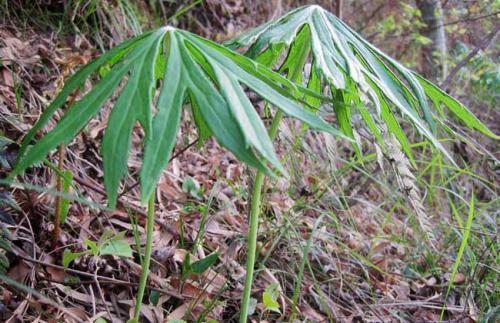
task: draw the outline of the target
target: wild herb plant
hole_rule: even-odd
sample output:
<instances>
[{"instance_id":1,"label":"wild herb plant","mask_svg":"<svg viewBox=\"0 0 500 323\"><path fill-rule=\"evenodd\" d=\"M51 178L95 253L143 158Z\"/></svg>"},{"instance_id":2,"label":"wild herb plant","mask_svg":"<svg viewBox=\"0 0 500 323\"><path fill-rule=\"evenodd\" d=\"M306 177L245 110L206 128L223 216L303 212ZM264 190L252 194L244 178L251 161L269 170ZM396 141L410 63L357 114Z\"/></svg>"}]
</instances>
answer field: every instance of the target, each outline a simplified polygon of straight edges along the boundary
<instances>
[{"instance_id":1,"label":"wild herb plant","mask_svg":"<svg viewBox=\"0 0 500 323\"><path fill-rule=\"evenodd\" d=\"M252 90L284 113L297 118L314 128L342 135L322 120L298 104L306 90L298 88L292 83L262 65L231 51L224 47L190 33L170 27L164 27L131 39L112 49L84 67L66 82L65 86L23 140L17 163L10 176L12 178L43 158L61 143L66 144L73 139L112 97L116 93L117 97L107 123L101 150L104 170L104 181L110 208L115 206L121 181L127 173L127 163L134 126L138 120L144 131L144 156L140 175L141 201L148 204L145 250L142 265L142 270L134 317L134 321L138 320L150 264L154 218L155 188L162 171L166 166L175 143L184 104L188 102L202 141L213 135L221 145L230 150L238 159L266 174L286 173L274 151L271 139L267 136L265 126L245 93L243 85ZM99 79L86 94L67 109L55 127L34 144L30 145L36 133L43 128L58 109L62 108L69 96L84 86L86 79Z\"/></svg>"},{"instance_id":2,"label":"wild herb plant","mask_svg":"<svg viewBox=\"0 0 500 323\"><path fill-rule=\"evenodd\" d=\"M121 181L127 173L127 163L133 127L138 120L144 131L144 157L140 173L141 201L148 204L145 250L133 321L138 321L151 259L155 196L155 187L174 147L184 104L189 103L193 118L202 141L212 136L239 159L257 170L251 201L247 270L240 320L246 322L254 269L258 218L260 211L262 187L265 175L287 174L274 151L272 142L284 113L297 118L311 127L345 137L355 138L351 117L358 112L380 146L384 146L384 136L395 136L409 160L413 161L409 141L395 117L400 114L410 120L418 131L448 156L434 132L445 117L443 105L468 126L494 138L498 138L462 105L428 81L404 67L368 43L333 15L317 6L309 6L297 9L246 34L231 43L231 47L250 47L246 57L191 33L170 27L160 28L124 42L85 66L71 78L24 139L12 178L43 158L61 143L66 144L74 138L108 101L114 101L103 139L102 150L104 181L110 207L115 206ZM97 80L90 90L64 112L56 126L30 147L36 133L43 128L58 109L62 108L70 95L83 87L87 79ZM268 132L245 92L244 87L254 91L278 110ZM314 114L326 102L332 105L341 133ZM285 52L286 58L277 71L286 74L286 78L268 68L276 64ZM307 88L302 87L304 70L307 77ZM429 98L434 105L434 111L428 104ZM308 63L312 66L309 73L306 67ZM329 91L329 97L324 97L325 90Z\"/></svg>"},{"instance_id":3,"label":"wild herb plant","mask_svg":"<svg viewBox=\"0 0 500 323\"><path fill-rule=\"evenodd\" d=\"M500 138L494 134L462 104L421 76L405 67L369 43L334 15L317 5L298 8L279 18L254 29L227 43L228 47L235 49L246 48L246 55L258 62L270 66L277 66L277 71L287 75L300 84L305 83L308 89L319 94L330 92L329 104L336 115L337 125L345 135L353 139L356 152L361 153L352 116L357 113L364 122L366 128L375 139L375 143L385 149L385 154L393 163L396 171L422 226L426 231L430 229L410 167L415 164L408 139L397 120L397 116L402 116L411 122L417 131L425 137L453 163L453 160L436 135L438 124L447 129L445 107L467 126L493 138ZM258 218L260 211L260 196L263 184L264 174L259 172L253 186L248 243L247 274L239 322L246 322L254 268ZM278 112L274 118L270 131L274 135L282 117ZM324 102L311 96L308 103L318 110ZM434 104L432 110L429 100ZM285 55L284 62L279 60ZM301 80L304 74L307 80Z\"/></svg>"}]
</instances>

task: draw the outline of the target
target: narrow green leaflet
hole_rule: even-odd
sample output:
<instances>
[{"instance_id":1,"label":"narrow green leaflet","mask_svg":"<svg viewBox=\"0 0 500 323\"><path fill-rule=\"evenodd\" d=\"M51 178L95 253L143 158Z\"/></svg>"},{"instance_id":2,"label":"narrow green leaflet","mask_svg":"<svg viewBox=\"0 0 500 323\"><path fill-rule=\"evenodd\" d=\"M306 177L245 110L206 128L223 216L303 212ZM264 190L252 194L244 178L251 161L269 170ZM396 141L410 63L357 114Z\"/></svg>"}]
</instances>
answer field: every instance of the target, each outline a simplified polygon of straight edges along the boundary
<instances>
[{"instance_id":1,"label":"narrow green leaflet","mask_svg":"<svg viewBox=\"0 0 500 323\"><path fill-rule=\"evenodd\" d=\"M202 141L213 135L220 144L228 149L240 160L270 175L286 172L276 155L271 141L260 117L245 93L247 87L285 113L303 121L313 128L341 135L338 131L299 104L304 102L309 94L307 89L299 87L271 69L248 58L188 32L169 27L163 27L124 43L83 68L67 85L34 127L34 132L25 141L25 150L18 162L12 176L16 175L43 158L60 143L67 143L75 137L106 102L115 97L104 135L102 149L105 187L108 195L108 202L111 207L115 205L120 184L128 170L128 159L134 127L138 121L144 130L144 160L140 173L141 199L144 203L150 197L175 145L184 104L189 102ZM57 109L63 106L69 94L84 83L86 79L97 74L101 79L83 97L67 110L54 128L45 135L32 148L26 148L33 138L35 132L43 127ZM106 72L98 73L99 67L106 67Z\"/></svg>"},{"instance_id":2,"label":"narrow green leaflet","mask_svg":"<svg viewBox=\"0 0 500 323\"><path fill-rule=\"evenodd\" d=\"M196 102L193 98L190 98L191 108L192 114L198 130L199 140L198 147L202 146L206 140L212 136L212 133L210 129L202 117L200 109Z\"/></svg>"},{"instance_id":3,"label":"narrow green leaflet","mask_svg":"<svg viewBox=\"0 0 500 323\"><path fill-rule=\"evenodd\" d=\"M99 68L107 63L111 62L118 57L123 56L126 52L132 48L142 39L148 36L149 32L142 35L124 42L87 64L70 78L68 80L61 91L49 106L43 113L37 123L30 130L23 140L19 154L22 157L37 132L47 123L57 110L63 106L68 98L77 88L81 87L89 76Z\"/></svg>"},{"instance_id":4,"label":"narrow green leaflet","mask_svg":"<svg viewBox=\"0 0 500 323\"><path fill-rule=\"evenodd\" d=\"M179 127L181 114L181 110L184 99L186 87L183 81L183 76L181 72L181 58L176 46L176 39L170 36L170 48L168 61L164 73L164 81L158 101L158 111L155 116L153 122L153 129L150 140L155 144L146 144L143 165L141 172L141 183L145 187L142 192L142 199L145 200L149 197L156 181L167 164L176 141L176 137Z\"/></svg>"},{"instance_id":5,"label":"narrow green leaflet","mask_svg":"<svg viewBox=\"0 0 500 323\"><path fill-rule=\"evenodd\" d=\"M471 112L462 104L456 100L451 97L446 93L429 81L420 76L415 74L416 77L420 83L424 88L428 96L434 100L435 104L442 104L446 106L451 111L470 128L475 129L488 136L496 139L500 139L500 136L496 135L487 127Z\"/></svg>"},{"instance_id":6,"label":"narrow green leaflet","mask_svg":"<svg viewBox=\"0 0 500 323\"><path fill-rule=\"evenodd\" d=\"M116 203L117 191L121 180L127 172L127 161L130 148L132 131L137 120L139 120L145 131L147 141L150 134L151 124L151 113L155 64L158 53L158 49L161 44L165 31L159 30L143 41L140 47L135 48L130 54L130 60L136 62L133 66L127 83L116 103L109 118L102 145L105 187L106 186L108 190L108 198L110 207L114 207Z\"/></svg>"},{"instance_id":7,"label":"narrow green leaflet","mask_svg":"<svg viewBox=\"0 0 500 323\"><path fill-rule=\"evenodd\" d=\"M381 116L387 126L388 131L394 135L401 145L402 149L408 157L408 158L414 166L415 162L408 139L395 117L391 112L388 106L385 102L382 102L381 107Z\"/></svg>"},{"instance_id":8,"label":"narrow green leaflet","mask_svg":"<svg viewBox=\"0 0 500 323\"><path fill-rule=\"evenodd\" d=\"M228 101L233 102L230 106L231 111L241 128L240 130L244 133L246 145L248 147L252 146L258 151L275 167L282 173L286 173L281 165L276 155L271 141L268 136L261 136L267 131L261 119L242 89L237 80L227 77L227 71L213 64L214 71L217 78L219 87L224 98Z\"/></svg>"},{"instance_id":9,"label":"narrow green leaflet","mask_svg":"<svg viewBox=\"0 0 500 323\"><path fill-rule=\"evenodd\" d=\"M297 75L295 82L300 84L302 81L302 76L303 66L307 62L307 58L310 52L311 44L309 37L309 29L306 24L298 33L296 39L291 45L286 58L282 65L281 65L278 71L282 73L286 72L290 77L292 72L296 71Z\"/></svg>"},{"instance_id":10,"label":"narrow green leaflet","mask_svg":"<svg viewBox=\"0 0 500 323\"><path fill-rule=\"evenodd\" d=\"M351 125L351 107L352 101L349 97L348 99L349 95L347 92L337 90L332 95L334 101L333 106L337 117L337 121L342 132L347 136L354 139L354 133L353 129ZM361 150L356 142L352 144L357 154L361 156ZM338 102L336 105L335 101Z\"/></svg>"},{"instance_id":11,"label":"narrow green leaflet","mask_svg":"<svg viewBox=\"0 0 500 323\"><path fill-rule=\"evenodd\" d=\"M310 76L308 81L307 88L312 91L319 93L322 91L321 78L315 63L313 62L311 65ZM316 110L320 108L321 103L321 99L309 96L306 98L306 102Z\"/></svg>"},{"instance_id":12,"label":"narrow green leaflet","mask_svg":"<svg viewBox=\"0 0 500 323\"><path fill-rule=\"evenodd\" d=\"M37 142L33 147L29 149L25 155L20 158L10 176L13 177L18 174L31 165L42 160L47 154L61 143L68 143L88 122L99 110L112 94L129 68L129 62L122 62L114 68L85 96L74 104L64 115L54 129Z\"/></svg>"},{"instance_id":13,"label":"narrow green leaflet","mask_svg":"<svg viewBox=\"0 0 500 323\"><path fill-rule=\"evenodd\" d=\"M201 259L190 264L190 269L192 273L196 274L200 274L204 272L212 266L218 260L219 256L218 252L215 252Z\"/></svg>"}]
</instances>

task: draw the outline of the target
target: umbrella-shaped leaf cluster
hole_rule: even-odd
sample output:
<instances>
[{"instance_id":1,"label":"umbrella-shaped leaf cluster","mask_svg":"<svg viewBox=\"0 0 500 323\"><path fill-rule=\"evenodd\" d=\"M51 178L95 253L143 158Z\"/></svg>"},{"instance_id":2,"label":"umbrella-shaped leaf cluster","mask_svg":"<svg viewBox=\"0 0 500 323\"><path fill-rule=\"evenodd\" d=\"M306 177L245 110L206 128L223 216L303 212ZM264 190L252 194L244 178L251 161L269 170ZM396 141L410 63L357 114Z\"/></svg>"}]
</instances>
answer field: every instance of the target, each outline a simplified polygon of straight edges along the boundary
<instances>
[{"instance_id":1,"label":"umbrella-shaped leaf cluster","mask_svg":"<svg viewBox=\"0 0 500 323\"><path fill-rule=\"evenodd\" d=\"M408 157L412 158L408 140L394 116L398 112L412 122L418 131L449 157L446 151L435 136L436 120L440 120L444 117L443 106L447 107L453 114L470 128L477 130L491 137L498 138L462 104L448 95L430 82L402 65L369 43L334 15L318 6L314 5L296 9L281 17L246 33L227 44L231 48L248 48L246 55L260 62L269 63L277 61L286 48L290 48L287 59L301 51L293 48L310 48L312 66L307 82L310 89L320 93L327 87L331 92L338 124L346 135L352 136L351 114L355 108L375 138L381 139L379 128L373 118L381 118L390 132L396 136ZM429 105L429 99L433 103L434 109ZM367 107L366 102L370 102L371 110Z\"/></svg>"},{"instance_id":2,"label":"umbrella-shaped leaf cluster","mask_svg":"<svg viewBox=\"0 0 500 323\"><path fill-rule=\"evenodd\" d=\"M18 162L11 176L18 174L31 165L42 159L59 144L71 141L108 101L115 100L105 130L102 147L104 178L110 206L115 205L120 182L126 174L128 157L134 125L139 122L144 130L144 157L140 177L142 201L148 200L162 171L167 164L176 139L184 104L189 102L195 122L201 136L206 137L212 135L238 158L249 165L269 174L275 171L285 173L277 157L262 120L245 93L245 88L250 89L288 115L298 118L313 128L340 134L321 119L298 104L299 100L306 101L303 94L308 90L298 88L283 77L264 66L221 46L190 33L170 27L164 27L124 42L85 66L70 79L53 102L44 112L37 123L25 137ZM54 128L33 145L29 146L35 135L64 104L69 96L95 74L99 74L99 79L85 95L66 110Z\"/></svg>"}]
</instances>

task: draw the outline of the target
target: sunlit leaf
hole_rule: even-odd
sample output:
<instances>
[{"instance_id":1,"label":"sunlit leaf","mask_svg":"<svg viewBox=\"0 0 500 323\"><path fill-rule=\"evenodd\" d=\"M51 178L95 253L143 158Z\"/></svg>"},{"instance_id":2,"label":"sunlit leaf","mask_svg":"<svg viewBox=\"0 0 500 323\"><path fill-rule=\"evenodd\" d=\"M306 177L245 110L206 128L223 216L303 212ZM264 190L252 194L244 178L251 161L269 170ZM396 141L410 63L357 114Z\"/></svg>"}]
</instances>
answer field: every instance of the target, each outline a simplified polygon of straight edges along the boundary
<instances>
[{"instance_id":1,"label":"sunlit leaf","mask_svg":"<svg viewBox=\"0 0 500 323\"><path fill-rule=\"evenodd\" d=\"M132 249L129 243L125 240L115 240L113 239L102 246L100 250L100 255L111 255L123 257L132 257Z\"/></svg>"},{"instance_id":2,"label":"sunlit leaf","mask_svg":"<svg viewBox=\"0 0 500 323\"><path fill-rule=\"evenodd\" d=\"M209 268L217 261L219 256L218 252L215 252L201 259L190 264L190 269L192 273L196 274L200 274L207 270Z\"/></svg>"},{"instance_id":3,"label":"sunlit leaf","mask_svg":"<svg viewBox=\"0 0 500 323\"><path fill-rule=\"evenodd\" d=\"M63 256L62 261L63 267L68 268L68 267L71 262L85 254L87 252L71 252L70 250L66 249L65 249L63 253Z\"/></svg>"},{"instance_id":4,"label":"sunlit leaf","mask_svg":"<svg viewBox=\"0 0 500 323\"><path fill-rule=\"evenodd\" d=\"M350 109L358 110L370 131L380 142L380 132L373 119L381 116L389 131L396 136L409 158L413 160L407 138L397 122L396 116L401 115L411 121L419 132L428 139L451 160L450 156L435 135L436 119L440 117L440 106L444 105L460 120L468 126L494 138L499 138L461 104L434 85L388 56L365 40L333 14L316 5L312 5L295 9L283 16L245 33L227 44L231 48L248 48L246 55L264 64L273 64L280 55L289 48L288 56L293 56L293 48L296 43L311 45L311 55L309 60L312 66L308 83L309 88L321 94L325 86L332 90L332 99L339 126L347 136L351 136ZM433 102L435 110L430 109L428 98ZM334 106L339 99L343 101L344 105ZM319 104L308 99L313 106ZM364 105L371 105L370 109Z\"/></svg>"},{"instance_id":5,"label":"sunlit leaf","mask_svg":"<svg viewBox=\"0 0 500 323\"><path fill-rule=\"evenodd\" d=\"M273 311L274 312L281 313L279 304L277 300L279 296L279 285L275 283L273 283L266 287L262 297L263 299L263 303L265 310Z\"/></svg>"}]
</instances>

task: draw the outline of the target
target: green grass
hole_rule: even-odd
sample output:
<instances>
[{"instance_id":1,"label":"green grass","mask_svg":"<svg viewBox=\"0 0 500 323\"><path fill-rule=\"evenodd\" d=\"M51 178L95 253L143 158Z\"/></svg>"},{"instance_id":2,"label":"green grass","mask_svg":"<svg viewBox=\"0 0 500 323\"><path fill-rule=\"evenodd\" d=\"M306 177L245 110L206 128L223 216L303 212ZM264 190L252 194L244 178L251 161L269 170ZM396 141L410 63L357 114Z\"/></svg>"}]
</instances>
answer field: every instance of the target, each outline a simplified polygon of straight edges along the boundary
<instances>
[{"instance_id":1,"label":"green grass","mask_svg":"<svg viewBox=\"0 0 500 323\"><path fill-rule=\"evenodd\" d=\"M139 2L127 0L72 0L61 2L55 2L49 5L40 0L22 0L18 1L0 0L0 11L4 14L0 18L0 22L25 30L29 29L50 32L54 31L63 36L71 36L76 33L88 39L104 51L130 37L142 33L142 25L150 26L151 19L147 16L153 14L138 7Z\"/></svg>"}]
</instances>

